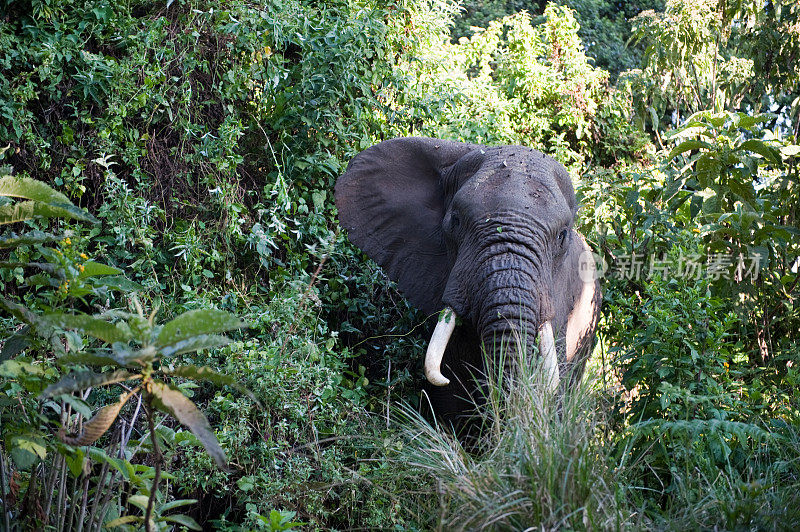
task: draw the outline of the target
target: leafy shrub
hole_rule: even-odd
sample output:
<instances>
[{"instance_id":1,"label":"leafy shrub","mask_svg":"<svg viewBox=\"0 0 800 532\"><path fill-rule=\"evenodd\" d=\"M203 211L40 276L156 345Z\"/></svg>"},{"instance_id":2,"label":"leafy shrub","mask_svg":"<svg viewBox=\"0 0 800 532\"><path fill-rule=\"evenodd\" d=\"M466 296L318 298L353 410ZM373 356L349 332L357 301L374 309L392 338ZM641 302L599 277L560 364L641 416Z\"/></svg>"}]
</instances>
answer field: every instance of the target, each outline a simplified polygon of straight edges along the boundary
<instances>
[{"instance_id":1,"label":"leafy shrub","mask_svg":"<svg viewBox=\"0 0 800 532\"><path fill-rule=\"evenodd\" d=\"M590 65L577 34L578 25L571 10L551 3L544 10L543 17L534 24L529 15L523 12L490 22L486 28L476 28L471 38L463 37L455 44L444 41L448 19L441 15L423 28L432 35L418 45L423 45L438 37L442 44L418 50L399 67L410 75L404 102L418 94L426 94L431 114L419 124L421 132L433 136L464 138L479 142L533 145L574 169L590 161L608 164L623 159L637 158L645 143L639 132L629 125L629 104L608 85L608 73ZM423 61L413 60L421 54Z\"/></svg>"},{"instance_id":2,"label":"leafy shrub","mask_svg":"<svg viewBox=\"0 0 800 532\"><path fill-rule=\"evenodd\" d=\"M208 458L200 453L187 453L176 488L186 495L201 500L202 513L195 515L201 522L213 522L218 529L263 528L265 519L276 508L316 528L347 528L356 523L372 528L407 527L415 521L398 505L396 493L405 489L392 474L392 470L381 459L369 460L377 454L373 442L381 430L382 418L367 416L369 379L364 376L364 368L352 372L347 360L350 355L342 350L336 334L319 317L313 303L304 309L304 302L293 289L277 297L266 307L259 310L255 328L267 331L256 338L233 343L210 356L191 357L190 361L220 367L223 372L240 376L239 382L253 391L265 408L256 410L248 397L219 392L209 400L207 412L219 430L222 444L228 451L236 471L232 476L217 472ZM207 391L197 390L198 396L205 396Z\"/></svg>"},{"instance_id":3,"label":"leafy shrub","mask_svg":"<svg viewBox=\"0 0 800 532\"><path fill-rule=\"evenodd\" d=\"M786 195L795 189L791 145L760 130L761 118L732 113L699 113L676 131L664 136L676 143L674 149L657 154L657 163L649 168L623 167L614 173L602 170L584 180L581 190L588 207L585 219L608 266L604 294L608 313L600 328L610 354L611 385L620 386L614 425L620 436L616 444L631 482L653 492L638 495L654 522L675 517L695 526L733 527L773 522L798 479L793 457L798 396L792 386L797 340L792 332L779 333L782 341L772 343L764 339L789 322L798 327L793 307L777 305L773 297L785 297L787 285L793 291L794 228L785 223L795 218L795 200ZM750 484L783 486L751 493L746 511L731 496L731 490L742 495ZM674 167L670 162L680 153L691 154ZM764 308L771 317L764 321Z\"/></svg>"}]
</instances>

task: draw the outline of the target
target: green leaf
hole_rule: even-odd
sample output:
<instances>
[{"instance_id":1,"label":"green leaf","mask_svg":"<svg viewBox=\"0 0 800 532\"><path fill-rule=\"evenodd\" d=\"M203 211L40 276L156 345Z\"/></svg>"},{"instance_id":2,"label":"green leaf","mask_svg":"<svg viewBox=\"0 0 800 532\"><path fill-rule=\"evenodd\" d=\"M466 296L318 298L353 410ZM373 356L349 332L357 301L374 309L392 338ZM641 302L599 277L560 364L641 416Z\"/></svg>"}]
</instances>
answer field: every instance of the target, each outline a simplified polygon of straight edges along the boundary
<instances>
[{"instance_id":1,"label":"green leaf","mask_svg":"<svg viewBox=\"0 0 800 532\"><path fill-rule=\"evenodd\" d=\"M36 230L19 235L12 233L0 238L0 249L14 248L24 245L29 245L40 244L57 241L63 238L61 235L56 235Z\"/></svg>"},{"instance_id":2,"label":"green leaf","mask_svg":"<svg viewBox=\"0 0 800 532\"><path fill-rule=\"evenodd\" d=\"M220 469L227 471L227 459L223 450L220 446L205 415L197 408L195 404L176 388L160 381L153 381L150 386L150 392L153 396L153 403L158 409L171 415L190 430L199 440Z\"/></svg>"},{"instance_id":3,"label":"green leaf","mask_svg":"<svg viewBox=\"0 0 800 532\"><path fill-rule=\"evenodd\" d=\"M166 503L160 507L159 514L173 509L178 507L191 505L196 503L199 501L196 499L178 499Z\"/></svg>"},{"instance_id":4,"label":"green leaf","mask_svg":"<svg viewBox=\"0 0 800 532\"><path fill-rule=\"evenodd\" d=\"M705 188L708 187L711 182L715 182L719 177L722 166L718 160L708 154L705 154L698 158L696 164L696 176L701 187Z\"/></svg>"},{"instance_id":5,"label":"green leaf","mask_svg":"<svg viewBox=\"0 0 800 532\"><path fill-rule=\"evenodd\" d=\"M81 314L52 313L44 316L42 319L52 327L75 330L82 334L88 335L110 344L117 342L127 342L133 337L130 331L125 325L112 323L89 315Z\"/></svg>"},{"instance_id":6,"label":"green leaf","mask_svg":"<svg viewBox=\"0 0 800 532\"><path fill-rule=\"evenodd\" d=\"M203 530L201 526L192 518L188 516L180 514L163 517L157 520L160 522L174 522L186 527L191 530Z\"/></svg>"},{"instance_id":7,"label":"green leaf","mask_svg":"<svg viewBox=\"0 0 800 532\"><path fill-rule=\"evenodd\" d=\"M92 417L92 410L86 402L75 396L70 394L62 394L54 398L60 400L69 405L72 406L73 410L88 420Z\"/></svg>"},{"instance_id":8,"label":"green leaf","mask_svg":"<svg viewBox=\"0 0 800 532\"><path fill-rule=\"evenodd\" d=\"M123 273L123 270L90 260L83 263L84 269L80 274L81 278L88 277L98 276L117 275Z\"/></svg>"},{"instance_id":9,"label":"green leaf","mask_svg":"<svg viewBox=\"0 0 800 532\"><path fill-rule=\"evenodd\" d=\"M741 182L734 179L731 179L728 184L732 192L752 207L755 203L755 191L751 182Z\"/></svg>"},{"instance_id":10,"label":"green leaf","mask_svg":"<svg viewBox=\"0 0 800 532\"><path fill-rule=\"evenodd\" d=\"M64 458L72 476L76 478L80 476L84 469L85 458L86 456L84 451L80 449L75 449L71 455L65 455Z\"/></svg>"},{"instance_id":11,"label":"green leaf","mask_svg":"<svg viewBox=\"0 0 800 532\"><path fill-rule=\"evenodd\" d=\"M705 214L711 214L719 212L720 208L720 197L716 191L712 190L709 194L705 196L705 201L703 202L702 211Z\"/></svg>"},{"instance_id":12,"label":"green leaf","mask_svg":"<svg viewBox=\"0 0 800 532\"><path fill-rule=\"evenodd\" d=\"M40 262L31 262L27 263L21 262L0 262L0 268L30 267L35 267L61 279L66 279L63 268L60 265Z\"/></svg>"},{"instance_id":13,"label":"green leaf","mask_svg":"<svg viewBox=\"0 0 800 532\"><path fill-rule=\"evenodd\" d=\"M279 511L274 509L270 511L269 520L271 530L280 531L290 530L296 527L305 525L305 523L292 521L297 513L293 511Z\"/></svg>"},{"instance_id":14,"label":"green leaf","mask_svg":"<svg viewBox=\"0 0 800 532\"><path fill-rule=\"evenodd\" d=\"M27 177L5 176L0 178L0 196L14 197L48 203L71 204L68 198L63 194L54 190L43 182Z\"/></svg>"},{"instance_id":15,"label":"green leaf","mask_svg":"<svg viewBox=\"0 0 800 532\"><path fill-rule=\"evenodd\" d=\"M43 375L45 371L40 364L32 364L32 363L22 360L7 360L0 363L0 376L12 379L17 379L29 375Z\"/></svg>"},{"instance_id":16,"label":"green leaf","mask_svg":"<svg viewBox=\"0 0 800 532\"><path fill-rule=\"evenodd\" d=\"M157 346L168 346L195 336L218 333L241 328L247 325L229 312L213 309L199 309L186 312L164 325L157 339Z\"/></svg>"},{"instance_id":17,"label":"green leaf","mask_svg":"<svg viewBox=\"0 0 800 532\"><path fill-rule=\"evenodd\" d=\"M21 469L26 470L46 457L47 452L45 440L39 434L33 433L12 436L9 441L9 445L11 450L11 457L17 467Z\"/></svg>"},{"instance_id":18,"label":"green leaf","mask_svg":"<svg viewBox=\"0 0 800 532\"><path fill-rule=\"evenodd\" d=\"M118 370L113 372L99 374L89 371L70 374L64 377L58 382L47 387L39 396L43 399L48 398L65 393L70 393L92 387L112 384L142 377L140 374L132 374L125 370Z\"/></svg>"},{"instance_id":19,"label":"green leaf","mask_svg":"<svg viewBox=\"0 0 800 532\"><path fill-rule=\"evenodd\" d=\"M740 116L738 122L737 126L746 129L751 129L753 126L771 121L777 116L773 114L762 114L754 115L750 116L743 113L739 113Z\"/></svg>"},{"instance_id":20,"label":"green leaf","mask_svg":"<svg viewBox=\"0 0 800 532\"><path fill-rule=\"evenodd\" d=\"M100 367L107 366L116 366L120 364L120 361L110 356L99 355L95 353L79 352L72 352L61 356L57 360L58 363L62 365L69 364L83 364L83 365Z\"/></svg>"},{"instance_id":21,"label":"green leaf","mask_svg":"<svg viewBox=\"0 0 800 532\"><path fill-rule=\"evenodd\" d=\"M142 285L121 275L116 275L112 276L106 276L93 280L92 284L95 286L104 286L110 289L118 290L124 292L133 292L140 291L143 289Z\"/></svg>"},{"instance_id":22,"label":"green leaf","mask_svg":"<svg viewBox=\"0 0 800 532\"><path fill-rule=\"evenodd\" d=\"M774 164L779 165L781 162L780 154L777 150L769 146L763 141L755 139L750 139L738 145L737 150L745 150L757 153Z\"/></svg>"},{"instance_id":23,"label":"green leaf","mask_svg":"<svg viewBox=\"0 0 800 532\"><path fill-rule=\"evenodd\" d=\"M625 206L630 209L634 204L638 203L639 195L639 191L635 189L632 189L627 192L625 199Z\"/></svg>"},{"instance_id":24,"label":"green leaf","mask_svg":"<svg viewBox=\"0 0 800 532\"><path fill-rule=\"evenodd\" d=\"M142 479L136 475L134 466L129 461L109 456L102 450L93 447L89 447L89 454L92 459L97 462L105 462L119 471L124 479L138 485L142 485Z\"/></svg>"},{"instance_id":25,"label":"green leaf","mask_svg":"<svg viewBox=\"0 0 800 532\"><path fill-rule=\"evenodd\" d=\"M671 150L667 156L667 160L670 160L676 156L683 153L688 151L695 150L703 148L707 149L711 149L711 145L707 142L696 140L687 140L682 142L677 146Z\"/></svg>"},{"instance_id":26,"label":"green leaf","mask_svg":"<svg viewBox=\"0 0 800 532\"><path fill-rule=\"evenodd\" d=\"M650 116L653 128L654 131L658 131L660 122L659 119L658 114L654 107L650 106L648 109Z\"/></svg>"},{"instance_id":27,"label":"green leaf","mask_svg":"<svg viewBox=\"0 0 800 532\"><path fill-rule=\"evenodd\" d=\"M690 205L690 218L693 219L698 215L701 210L703 203L703 197L699 195L693 195Z\"/></svg>"},{"instance_id":28,"label":"green leaf","mask_svg":"<svg viewBox=\"0 0 800 532\"><path fill-rule=\"evenodd\" d=\"M172 356L184 353L224 346L230 343L230 339L220 335L201 335L192 337L165 347L161 348L160 352L164 357Z\"/></svg>"},{"instance_id":29,"label":"green leaf","mask_svg":"<svg viewBox=\"0 0 800 532\"><path fill-rule=\"evenodd\" d=\"M49 218L60 217L93 223L100 223L97 219L88 213L77 207L71 204L50 204L33 201L24 201L13 204L0 206L0 225L15 223L36 218Z\"/></svg>"},{"instance_id":30,"label":"green leaf","mask_svg":"<svg viewBox=\"0 0 800 532\"><path fill-rule=\"evenodd\" d=\"M40 317L29 310L24 306L0 296L0 309L4 310L22 322L35 328L40 335L46 333L49 327Z\"/></svg>"},{"instance_id":31,"label":"green leaf","mask_svg":"<svg viewBox=\"0 0 800 532\"><path fill-rule=\"evenodd\" d=\"M158 353L154 346L150 346L140 349L131 349L127 344L120 342L115 342L112 346L113 357L119 364L126 365L135 364L142 365L155 359Z\"/></svg>"},{"instance_id":32,"label":"green leaf","mask_svg":"<svg viewBox=\"0 0 800 532\"><path fill-rule=\"evenodd\" d=\"M30 337L26 334L29 330L29 326L25 326L19 333L13 335L6 340L0 353L0 362L10 359L20 353L30 345Z\"/></svg>"}]
</instances>

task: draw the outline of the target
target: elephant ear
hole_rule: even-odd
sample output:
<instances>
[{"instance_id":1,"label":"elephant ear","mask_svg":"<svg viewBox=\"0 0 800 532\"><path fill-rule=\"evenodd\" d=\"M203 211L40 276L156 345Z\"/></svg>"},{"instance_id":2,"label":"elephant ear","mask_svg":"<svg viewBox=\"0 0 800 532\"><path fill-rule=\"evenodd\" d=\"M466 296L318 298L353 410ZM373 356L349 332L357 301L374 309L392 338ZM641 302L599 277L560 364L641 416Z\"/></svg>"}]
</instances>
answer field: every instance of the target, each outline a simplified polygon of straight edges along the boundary
<instances>
[{"instance_id":1,"label":"elephant ear","mask_svg":"<svg viewBox=\"0 0 800 532\"><path fill-rule=\"evenodd\" d=\"M482 146L428 138L399 138L382 142L358 154L350 163L346 171L336 182L335 195L341 225L347 229L350 240L381 266L413 305L428 313L439 310L440 301L450 270L450 266L442 226L446 206L442 180L443 174L466 154Z\"/></svg>"}]
</instances>

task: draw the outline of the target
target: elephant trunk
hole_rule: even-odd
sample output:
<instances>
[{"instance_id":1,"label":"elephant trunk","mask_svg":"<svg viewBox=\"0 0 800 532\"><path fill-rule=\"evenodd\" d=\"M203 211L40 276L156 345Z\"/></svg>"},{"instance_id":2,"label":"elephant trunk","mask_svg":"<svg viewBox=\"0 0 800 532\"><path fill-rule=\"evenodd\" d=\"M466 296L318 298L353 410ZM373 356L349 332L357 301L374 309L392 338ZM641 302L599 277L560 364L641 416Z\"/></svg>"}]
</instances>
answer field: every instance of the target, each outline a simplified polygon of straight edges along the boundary
<instances>
[{"instance_id":1,"label":"elephant trunk","mask_svg":"<svg viewBox=\"0 0 800 532\"><path fill-rule=\"evenodd\" d=\"M495 253L483 265L482 282L476 291L481 305L476 309L475 324L481 335L484 347L492 360L497 360L500 353L504 353L504 366L507 371L521 360L530 360L536 353L533 348L537 334L539 338L538 353L539 363L546 387L552 391L559 383L559 374L552 320L554 316L554 305L551 297L552 281L548 264L542 265L542 257L504 250L504 253ZM520 358L514 357L517 353L524 356Z\"/></svg>"},{"instance_id":2,"label":"elephant trunk","mask_svg":"<svg viewBox=\"0 0 800 532\"><path fill-rule=\"evenodd\" d=\"M498 360L498 356L502 353L503 366L507 372L517 363L529 356L536 355L532 345L537 345L538 351L538 365L544 375L543 382L548 390L555 390L560 380L560 373L558 365L555 339L551 320L542 323L538 330L538 338L534 337L532 332L537 330L533 322L523 323L519 325L509 325L503 329L496 329L482 335L484 348L490 356L490 360Z\"/></svg>"}]
</instances>

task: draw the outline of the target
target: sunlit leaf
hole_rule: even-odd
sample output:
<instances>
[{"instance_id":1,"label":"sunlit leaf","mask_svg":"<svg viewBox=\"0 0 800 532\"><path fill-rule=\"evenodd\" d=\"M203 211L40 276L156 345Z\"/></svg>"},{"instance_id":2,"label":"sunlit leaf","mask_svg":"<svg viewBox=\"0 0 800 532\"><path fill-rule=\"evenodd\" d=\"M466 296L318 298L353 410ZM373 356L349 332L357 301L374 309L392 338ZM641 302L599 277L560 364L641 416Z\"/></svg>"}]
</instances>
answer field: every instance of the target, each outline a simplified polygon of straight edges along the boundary
<instances>
[{"instance_id":1,"label":"sunlit leaf","mask_svg":"<svg viewBox=\"0 0 800 532\"><path fill-rule=\"evenodd\" d=\"M15 379L29 375L41 375L45 372L41 365L35 364L22 360L7 360L0 363L0 376L8 378Z\"/></svg>"},{"instance_id":2,"label":"sunlit leaf","mask_svg":"<svg viewBox=\"0 0 800 532\"><path fill-rule=\"evenodd\" d=\"M64 194L56 191L43 182L28 177L4 176L0 178L0 196L4 196L21 198L49 203L72 204Z\"/></svg>"},{"instance_id":3,"label":"sunlit leaf","mask_svg":"<svg viewBox=\"0 0 800 532\"><path fill-rule=\"evenodd\" d=\"M143 517L139 516L123 516L114 519L103 524L103 526L107 528L114 528L129 524L141 522L143 521Z\"/></svg>"},{"instance_id":4,"label":"sunlit leaf","mask_svg":"<svg viewBox=\"0 0 800 532\"><path fill-rule=\"evenodd\" d=\"M142 495L134 495L128 498L128 503L132 504L137 507L144 511L146 510L149 500L148 496Z\"/></svg>"},{"instance_id":5,"label":"sunlit leaf","mask_svg":"<svg viewBox=\"0 0 800 532\"><path fill-rule=\"evenodd\" d=\"M776 115L767 113L763 114L751 115L747 115L743 113L738 113L739 117L738 121L737 126L746 129L750 129L754 126L760 124L769 122L773 120Z\"/></svg>"},{"instance_id":6,"label":"sunlit leaf","mask_svg":"<svg viewBox=\"0 0 800 532\"><path fill-rule=\"evenodd\" d=\"M26 470L35 464L40 460L46 458L47 454L47 449L45 439L38 433L26 433L12 436L9 441L10 452L12 459L18 468Z\"/></svg>"},{"instance_id":7,"label":"sunlit leaf","mask_svg":"<svg viewBox=\"0 0 800 532\"><path fill-rule=\"evenodd\" d=\"M168 502L161 506L159 511L163 513L164 512L171 510L178 507L192 505L199 501L196 499L179 499Z\"/></svg>"},{"instance_id":8,"label":"sunlit leaf","mask_svg":"<svg viewBox=\"0 0 800 532\"><path fill-rule=\"evenodd\" d=\"M792 144L787 146L781 147L780 152L785 157L792 157L797 156L800 152L800 145L796 144Z\"/></svg>"},{"instance_id":9,"label":"sunlit leaf","mask_svg":"<svg viewBox=\"0 0 800 532\"><path fill-rule=\"evenodd\" d=\"M104 276L107 275L117 275L122 274L123 270L90 260L83 263L84 269L80 274L80 277Z\"/></svg>"}]
</instances>

